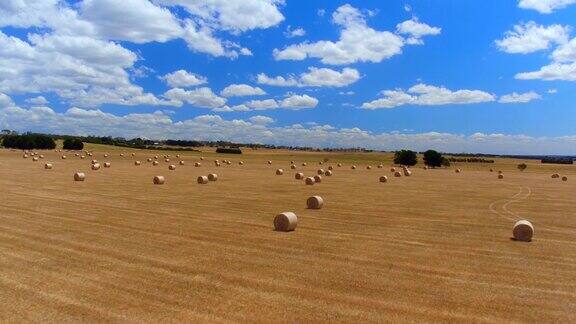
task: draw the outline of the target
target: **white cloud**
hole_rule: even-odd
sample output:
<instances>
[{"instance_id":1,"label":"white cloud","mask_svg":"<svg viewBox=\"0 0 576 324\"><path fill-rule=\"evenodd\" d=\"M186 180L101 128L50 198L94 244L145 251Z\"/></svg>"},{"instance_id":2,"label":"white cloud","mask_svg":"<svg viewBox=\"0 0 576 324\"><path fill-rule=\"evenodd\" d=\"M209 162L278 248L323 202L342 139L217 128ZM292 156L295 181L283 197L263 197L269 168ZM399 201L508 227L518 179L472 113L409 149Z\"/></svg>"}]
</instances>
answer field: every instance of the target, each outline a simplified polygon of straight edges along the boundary
<instances>
[{"instance_id":1,"label":"white cloud","mask_svg":"<svg viewBox=\"0 0 576 324\"><path fill-rule=\"evenodd\" d=\"M179 70L165 75L159 78L163 80L170 86L174 88L179 87L190 87L199 85L207 83L207 78L193 73L188 72L184 70Z\"/></svg>"},{"instance_id":2,"label":"white cloud","mask_svg":"<svg viewBox=\"0 0 576 324\"><path fill-rule=\"evenodd\" d=\"M189 104L196 107L205 108L217 108L222 106L226 103L226 99L220 97L213 93L211 89L207 87L203 87L191 90L187 90L179 88L169 89L164 95L164 97L171 100L176 106L181 106L185 103Z\"/></svg>"},{"instance_id":3,"label":"white cloud","mask_svg":"<svg viewBox=\"0 0 576 324\"><path fill-rule=\"evenodd\" d=\"M252 100L245 103L243 104L247 107L251 109L257 110L261 110L274 109L279 108L279 104L273 99L267 99L263 100Z\"/></svg>"},{"instance_id":4,"label":"white cloud","mask_svg":"<svg viewBox=\"0 0 576 324\"><path fill-rule=\"evenodd\" d=\"M304 36L306 33L306 32L303 28L299 27L293 29L292 30L290 25L288 25L284 34L287 38L291 38Z\"/></svg>"},{"instance_id":5,"label":"white cloud","mask_svg":"<svg viewBox=\"0 0 576 324\"><path fill-rule=\"evenodd\" d=\"M501 96L499 100L497 101L500 103L526 103L530 102L534 100L541 99L541 97L538 93L531 91L530 92L522 93L521 94L514 92L513 93Z\"/></svg>"},{"instance_id":6,"label":"white cloud","mask_svg":"<svg viewBox=\"0 0 576 324\"><path fill-rule=\"evenodd\" d=\"M36 105L45 105L49 103L49 101L43 96L39 96L35 97L26 99L26 102Z\"/></svg>"},{"instance_id":7,"label":"white cloud","mask_svg":"<svg viewBox=\"0 0 576 324\"><path fill-rule=\"evenodd\" d=\"M544 137L533 137L522 135L488 134L478 133L467 135L434 132L405 134L400 132L382 133L374 133L357 128L336 128L330 125L311 124L308 128L298 124L280 127L264 124L266 118L256 118L252 120L226 120L217 115L205 115L182 121L174 121L167 115L161 112L149 114L131 114L119 116L97 110L87 110L72 108L63 113L58 113L47 107L24 109L10 104L0 109L0 128L17 130L76 135L119 136L129 138L140 137L156 139L228 140L236 142L315 147L363 147L379 150L395 150L404 148L419 151L430 149L447 152L471 152L505 154L569 154L576 155L576 136ZM5 102L4 96L0 94L0 103Z\"/></svg>"},{"instance_id":8,"label":"white cloud","mask_svg":"<svg viewBox=\"0 0 576 324\"><path fill-rule=\"evenodd\" d=\"M344 92L342 91L338 93L341 95L345 95L350 96L355 94L355 92L353 91L348 91Z\"/></svg>"},{"instance_id":9,"label":"white cloud","mask_svg":"<svg viewBox=\"0 0 576 324\"><path fill-rule=\"evenodd\" d=\"M522 80L532 80L539 79L549 81L555 80L572 81L576 81L576 61L575 63L567 64L553 63L549 65L543 66L540 70L531 72L525 72L516 74L515 78Z\"/></svg>"},{"instance_id":10,"label":"white cloud","mask_svg":"<svg viewBox=\"0 0 576 324\"><path fill-rule=\"evenodd\" d=\"M52 92L75 105L87 106L97 106L104 103L111 103L123 105L131 105L144 104L156 105L167 104L150 93L145 93L142 88L131 83L127 70L132 67L137 58L135 54L115 43L82 36L71 36L52 34L29 34L29 43L16 37L6 35L0 31L0 91L6 93L33 93Z\"/></svg>"},{"instance_id":11,"label":"white cloud","mask_svg":"<svg viewBox=\"0 0 576 324\"><path fill-rule=\"evenodd\" d=\"M549 89L547 92L547 93L552 94L556 94L558 92L557 89Z\"/></svg>"},{"instance_id":12,"label":"white cloud","mask_svg":"<svg viewBox=\"0 0 576 324\"><path fill-rule=\"evenodd\" d=\"M251 96L264 95L267 93L259 87L253 87L249 85L245 84L231 84L222 90L220 93L223 97L246 96Z\"/></svg>"},{"instance_id":13,"label":"white cloud","mask_svg":"<svg viewBox=\"0 0 576 324\"><path fill-rule=\"evenodd\" d=\"M411 36L406 40L406 44L415 45L422 45L423 43L422 37L432 35L439 35L441 32L441 28L436 27L432 27L424 23L420 23L416 17L414 17L410 20L407 20L397 25L397 31L401 34L406 34Z\"/></svg>"},{"instance_id":14,"label":"white cloud","mask_svg":"<svg viewBox=\"0 0 576 324\"><path fill-rule=\"evenodd\" d=\"M422 84L417 84L406 91L400 90L386 90L382 92L384 97L373 101L364 103L361 108L368 109L393 108L400 106L407 105L434 106L439 105L464 104L472 104L486 102L491 102L495 100L495 96L486 92L478 90L459 90L453 91L443 87L439 87Z\"/></svg>"},{"instance_id":15,"label":"white cloud","mask_svg":"<svg viewBox=\"0 0 576 324\"><path fill-rule=\"evenodd\" d=\"M325 9L318 9L317 11L317 15L321 17L325 15L326 12Z\"/></svg>"},{"instance_id":16,"label":"white cloud","mask_svg":"<svg viewBox=\"0 0 576 324\"><path fill-rule=\"evenodd\" d=\"M279 10L279 6L284 2L280 0L205 0L201 1L191 0L156 0L160 3L171 6L180 6L193 15L201 19L204 23L217 29L226 30L234 32L243 32L255 29L263 29L275 26L284 20L284 17Z\"/></svg>"},{"instance_id":17,"label":"white cloud","mask_svg":"<svg viewBox=\"0 0 576 324\"><path fill-rule=\"evenodd\" d=\"M264 125L274 123L274 119L271 118L266 116L257 115L257 116L250 117L249 120L251 123L259 125Z\"/></svg>"},{"instance_id":18,"label":"white cloud","mask_svg":"<svg viewBox=\"0 0 576 324\"><path fill-rule=\"evenodd\" d=\"M404 39L400 36L388 31L377 31L367 26L364 15L357 9L347 4L338 8L333 14L333 22L341 28L340 36L339 40L335 42L331 41L305 42L299 44L291 45L281 50L275 49L273 53L276 60L303 60L307 58L320 58L323 63L332 65L349 64L357 62L380 62L395 55L400 54L405 43Z\"/></svg>"},{"instance_id":19,"label":"white cloud","mask_svg":"<svg viewBox=\"0 0 576 324\"><path fill-rule=\"evenodd\" d=\"M531 21L527 23L515 25L513 31L507 31L504 38L500 40L496 40L496 44L500 50L509 53L516 53L525 54L547 49L554 44L563 44L567 42L569 36L570 28L569 26L555 25L546 26L538 25L535 22Z\"/></svg>"},{"instance_id":20,"label":"white cloud","mask_svg":"<svg viewBox=\"0 0 576 324\"><path fill-rule=\"evenodd\" d=\"M310 67L308 72L300 74L298 79L291 75L286 77L278 76L274 77L270 77L263 73L257 74L257 83L275 86L296 87L344 87L356 82L360 79L360 74L356 69L350 68L344 68L341 72L327 68L320 68Z\"/></svg>"},{"instance_id":21,"label":"white cloud","mask_svg":"<svg viewBox=\"0 0 576 324\"><path fill-rule=\"evenodd\" d=\"M284 108L284 109L297 110L303 109L312 108L316 107L319 101L315 98L307 95L288 94L283 100L277 101L273 99L257 100L252 100L244 103L243 105L247 107L251 110L266 110Z\"/></svg>"},{"instance_id":22,"label":"white cloud","mask_svg":"<svg viewBox=\"0 0 576 324\"><path fill-rule=\"evenodd\" d=\"M168 9L159 7L146 0L85 0L80 3L80 8L81 18L92 23L98 34L108 39L128 41L136 43L145 43L154 41L163 42L179 37L182 33L182 29L177 19Z\"/></svg>"},{"instance_id":23,"label":"white cloud","mask_svg":"<svg viewBox=\"0 0 576 324\"><path fill-rule=\"evenodd\" d=\"M553 51L552 56L551 54L552 58L555 62L576 62L576 38L574 38L569 42L563 44Z\"/></svg>"},{"instance_id":24,"label":"white cloud","mask_svg":"<svg viewBox=\"0 0 576 324\"><path fill-rule=\"evenodd\" d=\"M532 9L544 14L549 14L558 9L561 9L573 4L576 3L576 0L520 0L518 6L524 9Z\"/></svg>"},{"instance_id":25,"label":"white cloud","mask_svg":"<svg viewBox=\"0 0 576 324\"><path fill-rule=\"evenodd\" d=\"M280 106L285 108L296 109L313 108L317 106L318 102L316 98L306 95L291 95L281 101Z\"/></svg>"}]
</instances>

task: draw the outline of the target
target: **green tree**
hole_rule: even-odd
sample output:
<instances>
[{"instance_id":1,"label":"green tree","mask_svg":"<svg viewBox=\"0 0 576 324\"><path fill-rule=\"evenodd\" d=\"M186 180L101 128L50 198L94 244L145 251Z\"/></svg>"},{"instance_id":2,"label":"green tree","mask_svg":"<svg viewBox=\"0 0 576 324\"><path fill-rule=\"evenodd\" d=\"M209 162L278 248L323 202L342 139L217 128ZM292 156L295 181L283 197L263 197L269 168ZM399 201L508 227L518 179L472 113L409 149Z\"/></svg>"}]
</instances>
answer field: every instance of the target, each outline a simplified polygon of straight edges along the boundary
<instances>
[{"instance_id":1,"label":"green tree","mask_svg":"<svg viewBox=\"0 0 576 324\"><path fill-rule=\"evenodd\" d=\"M83 143L80 139L74 138L68 138L64 140L63 145L63 149L68 150L81 150L84 148L84 144Z\"/></svg>"},{"instance_id":2,"label":"green tree","mask_svg":"<svg viewBox=\"0 0 576 324\"><path fill-rule=\"evenodd\" d=\"M417 157L416 152L409 150L401 150L395 152L394 161L395 164L410 166L413 166L417 164Z\"/></svg>"},{"instance_id":3,"label":"green tree","mask_svg":"<svg viewBox=\"0 0 576 324\"><path fill-rule=\"evenodd\" d=\"M438 167L442 166L443 158L443 156L438 152L434 150L429 150L425 152L424 153L423 158L425 165L432 167Z\"/></svg>"}]
</instances>

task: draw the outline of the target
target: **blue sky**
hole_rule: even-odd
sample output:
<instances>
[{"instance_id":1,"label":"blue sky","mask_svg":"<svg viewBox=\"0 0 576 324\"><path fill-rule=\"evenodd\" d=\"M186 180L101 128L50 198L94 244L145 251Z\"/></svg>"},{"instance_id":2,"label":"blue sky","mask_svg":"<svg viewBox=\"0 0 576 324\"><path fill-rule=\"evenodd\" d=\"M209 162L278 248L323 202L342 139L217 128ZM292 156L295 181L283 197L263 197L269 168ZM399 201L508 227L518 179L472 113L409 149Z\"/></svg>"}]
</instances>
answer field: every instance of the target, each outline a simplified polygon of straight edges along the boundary
<instances>
[{"instance_id":1,"label":"blue sky","mask_svg":"<svg viewBox=\"0 0 576 324\"><path fill-rule=\"evenodd\" d=\"M88 0L68 2L53 0L7 0L0 3L0 124L2 128L85 135L107 135L133 137L226 140L291 145L340 147L357 146L388 150L404 148L466 152L537 154L576 154L576 29L576 0L442 1L400 1L154 0Z\"/></svg>"}]
</instances>

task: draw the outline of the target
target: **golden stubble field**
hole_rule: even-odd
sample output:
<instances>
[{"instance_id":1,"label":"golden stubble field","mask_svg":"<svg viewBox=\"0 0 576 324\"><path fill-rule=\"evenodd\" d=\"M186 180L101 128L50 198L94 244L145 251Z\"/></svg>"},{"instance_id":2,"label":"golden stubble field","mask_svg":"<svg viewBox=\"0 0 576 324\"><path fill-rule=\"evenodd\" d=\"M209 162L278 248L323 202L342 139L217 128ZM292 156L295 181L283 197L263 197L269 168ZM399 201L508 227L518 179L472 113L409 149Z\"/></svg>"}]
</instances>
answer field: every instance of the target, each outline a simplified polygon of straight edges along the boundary
<instances>
[{"instance_id":1,"label":"golden stubble field","mask_svg":"<svg viewBox=\"0 0 576 324\"><path fill-rule=\"evenodd\" d=\"M159 166L154 167L145 159L154 155L172 154L171 163L178 164L173 152L124 150L126 157L120 157L118 148L91 146L94 156L81 160L66 152L68 160L60 160L61 153L43 152L46 157L37 162L22 158L22 152L0 151L0 322L158 322L162 321L225 322L395 322L399 321L550 322L574 322L576 318L576 166L543 165L532 161L523 173L514 168L519 161L501 159L494 165L458 165L464 172L457 174L451 169L424 170L415 166L412 177L392 178L390 154L297 153L285 151L249 151L241 156L204 153L180 153L186 164L171 172L161 157ZM295 171L313 175L324 157L330 160L321 167L345 163L321 183L310 187L293 178ZM534 240L529 243L511 241L512 227L516 219L529 219L535 226ZM289 210L298 214L298 229L288 233L273 231L273 216ZM306 210L305 201L311 195L321 195L326 202L322 210ZM112 168L90 171L90 159L112 162ZM196 176L217 173L219 180L205 185L196 184ZM154 175L165 175L167 184L160 186L151 184ZM73 182L73 172L86 172L86 182ZM214 158L233 160L233 165L213 166ZM554 171L569 177L567 182L549 178ZM505 172L504 180L487 171L491 167ZM207 157L200 169L193 166L201 155ZM289 169L289 160L296 160L299 170ZM43 170L45 162L54 162L54 170ZM380 175L389 175L389 183L378 183ZM284 176L275 176L276 167L285 169ZM133 166L134 159L142 160L142 166ZM382 161L384 169L375 168Z\"/></svg>"}]
</instances>

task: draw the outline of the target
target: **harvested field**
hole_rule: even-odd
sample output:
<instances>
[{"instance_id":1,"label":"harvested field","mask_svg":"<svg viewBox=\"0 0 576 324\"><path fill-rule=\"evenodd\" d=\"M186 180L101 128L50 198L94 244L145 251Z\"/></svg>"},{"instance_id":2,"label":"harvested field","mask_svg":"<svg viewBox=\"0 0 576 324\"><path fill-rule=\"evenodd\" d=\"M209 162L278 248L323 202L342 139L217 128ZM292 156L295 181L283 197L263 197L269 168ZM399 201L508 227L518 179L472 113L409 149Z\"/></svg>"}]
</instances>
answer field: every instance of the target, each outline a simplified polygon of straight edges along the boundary
<instances>
[{"instance_id":1,"label":"harvested field","mask_svg":"<svg viewBox=\"0 0 576 324\"><path fill-rule=\"evenodd\" d=\"M366 165L392 166L391 154L339 154L260 150L241 155L245 165L208 163L198 169L191 163L179 166L177 172L165 172L166 184L157 187L151 181L159 169L148 162L135 169L132 151L122 147L125 157L121 157L117 148L91 145L86 149L99 156L108 151L113 167L91 172L91 162L66 151L67 160L60 159L61 153L42 151L55 168L47 173L42 164L22 159L23 153L0 150L0 301L1 322L161 322L215 322L238 321L275 322L383 322L411 321L510 322L576 322L576 182L550 178L554 172L574 178L576 165L543 165L529 160L526 172L515 170L519 160L497 159L495 164L486 165L461 163L449 169L412 169L412 177L390 177L385 186L377 181L382 174L367 170ZM356 170L346 167L312 187L294 179L295 170L285 171L288 176L273 176L277 167L287 168L292 160L308 164L297 171L315 175L319 161L326 157L332 163L359 166ZM292 232L274 232L273 217L288 210L298 215L298 227ZM513 225L524 218L535 226L531 243L511 241ZM179 152L183 161L198 161L201 154L209 160L230 158L204 149L203 153ZM307 209L306 198L317 195L329 202L320 210ZM219 180L205 186L195 185L198 176L218 172ZM139 159L154 158L154 151L135 151ZM85 172L87 181L73 182L74 172ZM507 173L503 180L488 172L490 167Z\"/></svg>"}]
</instances>

